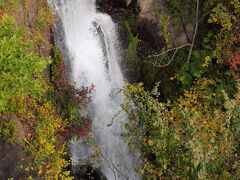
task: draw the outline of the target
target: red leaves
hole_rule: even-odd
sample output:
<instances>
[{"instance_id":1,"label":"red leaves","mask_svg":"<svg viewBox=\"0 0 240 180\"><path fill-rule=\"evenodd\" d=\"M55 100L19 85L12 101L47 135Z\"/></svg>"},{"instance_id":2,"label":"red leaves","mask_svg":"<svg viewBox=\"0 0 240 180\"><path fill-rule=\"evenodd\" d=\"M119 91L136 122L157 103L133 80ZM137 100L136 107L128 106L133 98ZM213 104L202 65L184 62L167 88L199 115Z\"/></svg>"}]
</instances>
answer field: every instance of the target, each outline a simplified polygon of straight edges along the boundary
<instances>
[{"instance_id":1,"label":"red leaves","mask_svg":"<svg viewBox=\"0 0 240 180\"><path fill-rule=\"evenodd\" d=\"M234 54L233 54L228 58L224 60L225 64L227 64L230 68L231 69L235 71L237 70L238 66L239 64L240 66L240 54L238 53Z\"/></svg>"},{"instance_id":2,"label":"red leaves","mask_svg":"<svg viewBox=\"0 0 240 180\"><path fill-rule=\"evenodd\" d=\"M52 81L56 89L55 96L55 97L57 101L57 105L58 109L62 109L60 110L66 109L70 107L75 107L80 104L85 104L89 102L90 101L90 97L89 95L93 90L94 92L94 85L93 85L89 87L83 87L80 89L75 89L75 87L70 83L66 77L67 77L67 70L68 68L63 59L61 58L57 65L56 66L55 70L53 72L53 76Z\"/></svg>"},{"instance_id":3,"label":"red leaves","mask_svg":"<svg viewBox=\"0 0 240 180\"><path fill-rule=\"evenodd\" d=\"M89 121L82 122L84 123L80 126L82 127L69 127L69 126L64 128L64 130L62 132L62 136L67 139L73 134L78 135L81 137L85 137L88 136L88 135L91 130L92 126L91 121L87 120Z\"/></svg>"}]
</instances>

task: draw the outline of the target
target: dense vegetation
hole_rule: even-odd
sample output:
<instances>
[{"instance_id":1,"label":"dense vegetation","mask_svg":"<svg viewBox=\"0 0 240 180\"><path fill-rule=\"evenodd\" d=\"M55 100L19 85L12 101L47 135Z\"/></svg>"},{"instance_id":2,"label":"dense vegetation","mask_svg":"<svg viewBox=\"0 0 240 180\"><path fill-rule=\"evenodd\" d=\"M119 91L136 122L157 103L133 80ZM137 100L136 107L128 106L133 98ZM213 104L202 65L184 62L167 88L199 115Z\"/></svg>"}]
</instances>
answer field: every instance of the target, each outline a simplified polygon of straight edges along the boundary
<instances>
[{"instance_id":1,"label":"dense vegetation","mask_svg":"<svg viewBox=\"0 0 240 180\"><path fill-rule=\"evenodd\" d=\"M0 48L0 53L1 71L0 75L1 79L1 101L0 109L1 115L0 128L1 126L0 134L2 139L11 143L16 143L20 140L26 151L33 159L33 164L29 167L19 167L24 169L30 177L36 171L40 177L43 173L50 177L54 177L57 175L64 176L61 171L68 163L64 158L65 145L62 142L58 141L59 135L55 133L57 129L59 129L66 123L56 112L53 100L45 95L51 91L43 77L44 71L50 62L50 58L39 57L34 51L33 45L31 41L27 40L24 31L17 28L13 18L7 15L2 15L0 22L1 33ZM19 133L20 129L17 122L21 122L25 133L25 137L19 137Z\"/></svg>"},{"instance_id":2,"label":"dense vegetation","mask_svg":"<svg viewBox=\"0 0 240 180\"><path fill-rule=\"evenodd\" d=\"M123 92L126 94L127 102L123 105L123 109L128 113L130 120L126 127L130 132L124 135L129 145L132 149L142 149L139 157L142 162L142 166L137 170L142 174L144 179L240 179L240 149L239 132L240 128L239 69L238 67L240 59L240 33L239 29L240 25L240 2L237 0L223 0L225 1L212 0L204 1L192 0L184 2L179 0L165 0L172 17L175 21L179 21L186 11L197 15L188 20L195 25L195 33L193 39L185 47L176 47L169 43L167 49L163 49L153 60L145 59L140 60L138 66L144 69L142 79L144 83L131 85L130 83ZM166 69L170 70L167 81L161 77L162 70L166 73ZM144 87L153 87L154 82L161 81L150 92L145 90Z\"/></svg>"},{"instance_id":3,"label":"dense vegetation","mask_svg":"<svg viewBox=\"0 0 240 180\"><path fill-rule=\"evenodd\" d=\"M169 12L169 17L160 16L157 8L155 13L163 30L166 46L159 52L154 51L146 58L138 56L137 49L139 41L137 34L131 33L132 16L125 25L130 35L130 42L127 52L130 58L137 68L137 73L143 83L137 84L127 84L123 92L126 97L126 102L121 106L128 115L129 123L125 125L128 131L124 136L131 149L138 151L142 166L137 169L144 179L240 179L240 87L239 76L240 54L240 0L208 0L204 1L194 0L164 0ZM18 170L24 172L24 179L31 179L39 178L48 179L72 179L69 169L66 144L68 138L74 133L83 133L81 125L87 123L80 117L79 108L89 101L88 93L92 91L94 87L77 90L72 86L66 78L67 68L57 48L53 47L45 37L46 29L50 28L54 20L46 0L38 1L39 8L30 23L31 1L5 0L0 0L0 141L21 147L28 158L20 160ZM192 39L185 45L177 46L171 41L167 26L171 18L177 24L187 12L196 15L189 17L188 21L194 25L195 31ZM17 7L22 7L24 14L23 24L17 22ZM51 51L51 57L43 57L42 52L42 47L48 47Z\"/></svg>"},{"instance_id":4,"label":"dense vegetation","mask_svg":"<svg viewBox=\"0 0 240 180\"><path fill-rule=\"evenodd\" d=\"M88 95L89 89L76 90L66 79L66 67L61 56L56 48L53 48L44 35L52 24L53 18L49 10L47 1L39 1L38 9L30 23L28 21L31 3L30 1L0 1L0 138L1 142L12 144L12 148L23 149L25 156L20 157L14 161L19 161L18 167L10 167L16 169L23 175L22 179L33 179L37 178L50 179L71 179L69 168L69 160L67 154L66 140L71 136L73 127L73 121L79 123L78 108L89 100ZM52 57L44 57L41 53L41 46L52 48ZM23 22L14 14L20 6L24 6L24 17Z\"/></svg>"}]
</instances>

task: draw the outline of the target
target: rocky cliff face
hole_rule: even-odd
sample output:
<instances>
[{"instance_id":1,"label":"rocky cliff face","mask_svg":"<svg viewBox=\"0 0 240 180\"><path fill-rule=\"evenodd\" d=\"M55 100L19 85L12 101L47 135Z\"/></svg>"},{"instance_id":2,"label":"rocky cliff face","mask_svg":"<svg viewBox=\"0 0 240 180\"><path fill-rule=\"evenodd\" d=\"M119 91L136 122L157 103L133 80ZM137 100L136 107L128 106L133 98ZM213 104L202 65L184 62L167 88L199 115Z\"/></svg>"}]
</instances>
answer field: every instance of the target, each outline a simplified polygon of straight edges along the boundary
<instances>
[{"instance_id":1,"label":"rocky cliff face","mask_svg":"<svg viewBox=\"0 0 240 180\"><path fill-rule=\"evenodd\" d=\"M47 0L25 0L23 1L19 1L16 6L16 7L11 9L7 11L7 13L13 16L18 26L20 27L24 26L28 30L28 34L29 38L33 40L37 47L38 53L43 56L50 56L51 46L52 28L51 24L53 23L53 16L51 15L51 11L48 5Z\"/></svg>"},{"instance_id":2,"label":"rocky cliff face","mask_svg":"<svg viewBox=\"0 0 240 180\"><path fill-rule=\"evenodd\" d=\"M151 38L147 41L156 41L152 44L161 47L165 44L164 43L162 37L163 36L161 24L159 22L159 17L165 18L171 15L168 10L164 0L97 0L102 5L108 5L113 6L117 8L123 8L127 9L132 10L135 15L137 22L137 26L141 34L145 33L145 36ZM187 12L186 13L184 18L184 15L179 23L174 23L174 19L170 17L167 29L170 35L170 43L177 45L187 43L191 41L194 29L193 25L184 21L185 18L186 17L193 16Z\"/></svg>"},{"instance_id":3,"label":"rocky cliff face","mask_svg":"<svg viewBox=\"0 0 240 180\"><path fill-rule=\"evenodd\" d=\"M138 4L140 8L139 18L141 19L152 26L151 30L151 34L160 34L161 25L159 22L159 18L161 17L165 18L171 16L167 8L164 0L138 0ZM170 35L170 43L172 44L179 45L190 42L191 41L194 29L193 25L190 23L184 23L184 16L181 22L175 23L174 22L173 18L169 19L168 27L167 28ZM186 12L186 16L191 15ZM160 40L160 39L156 37L157 39Z\"/></svg>"},{"instance_id":4,"label":"rocky cliff face","mask_svg":"<svg viewBox=\"0 0 240 180\"><path fill-rule=\"evenodd\" d=\"M20 162L22 166L23 163L27 166L26 164L29 163L28 157L21 147L22 146L12 145L13 144L2 142L0 139L0 160L1 158L0 165L0 178L4 180L8 180L6 179L11 178L18 180L23 180L27 179L27 173L23 170L21 170Z\"/></svg>"}]
</instances>

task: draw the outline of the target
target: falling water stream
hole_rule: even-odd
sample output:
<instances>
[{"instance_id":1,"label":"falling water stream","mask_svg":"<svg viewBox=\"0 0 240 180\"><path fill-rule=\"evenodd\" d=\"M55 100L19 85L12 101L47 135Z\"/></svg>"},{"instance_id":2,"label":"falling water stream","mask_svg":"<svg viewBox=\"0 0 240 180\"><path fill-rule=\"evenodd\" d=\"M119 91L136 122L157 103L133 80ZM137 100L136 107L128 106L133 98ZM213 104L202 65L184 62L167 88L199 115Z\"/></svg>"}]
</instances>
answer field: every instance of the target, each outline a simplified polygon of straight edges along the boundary
<instances>
[{"instance_id":1,"label":"falling water stream","mask_svg":"<svg viewBox=\"0 0 240 180\"><path fill-rule=\"evenodd\" d=\"M118 42L118 36L116 32L116 26L109 15L101 13L96 10L95 0L49 0L56 14L61 20L61 27L64 32L64 43L66 47L71 71L70 77L76 88L95 86L95 90L92 95L91 101L86 109L82 110L82 114L92 120L92 133L95 138L94 144L100 149L101 154L100 159L99 168L108 180L120 179L131 179L135 180L140 179L136 174L134 168L136 163L132 155L129 151L121 136L124 130L123 125L127 120L126 116L122 113L119 114L123 100L123 95L116 92L125 85L119 64L121 58L118 52L119 45ZM92 148L88 144L84 144L81 140L71 140L71 147L72 161L76 164L89 157L93 152ZM114 116L120 114L116 117Z\"/></svg>"}]
</instances>

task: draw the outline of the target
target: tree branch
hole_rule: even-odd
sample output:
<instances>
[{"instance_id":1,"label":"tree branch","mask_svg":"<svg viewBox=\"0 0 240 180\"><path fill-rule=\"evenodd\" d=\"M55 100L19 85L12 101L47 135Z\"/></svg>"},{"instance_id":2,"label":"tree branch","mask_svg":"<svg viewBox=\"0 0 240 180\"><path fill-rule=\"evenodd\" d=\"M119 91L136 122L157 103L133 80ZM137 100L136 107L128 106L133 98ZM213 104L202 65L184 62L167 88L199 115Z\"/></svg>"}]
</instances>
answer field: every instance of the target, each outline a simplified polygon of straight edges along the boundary
<instances>
[{"instance_id":1,"label":"tree branch","mask_svg":"<svg viewBox=\"0 0 240 180\"><path fill-rule=\"evenodd\" d=\"M106 161L108 165L114 174L115 178L116 179L117 179L116 176L114 169L115 169L118 174L122 176L122 178L126 179L126 180L130 179L126 176L128 175L123 174L114 164L111 160L112 159L108 160L108 158L103 155L104 154L99 151L98 153L105 161L105 163Z\"/></svg>"},{"instance_id":2,"label":"tree branch","mask_svg":"<svg viewBox=\"0 0 240 180\"><path fill-rule=\"evenodd\" d=\"M174 51L174 52L171 58L167 63L163 65L159 65L153 62L152 63L154 67L158 67L160 68L168 66L173 60L175 56L179 49L183 48L187 46L191 46L191 44L190 43L184 44L175 48L172 48L165 51L159 54L153 55L151 55L144 58L149 59L152 61L153 61L152 58L157 58L169 52Z\"/></svg>"},{"instance_id":3,"label":"tree branch","mask_svg":"<svg viewBox=\"0 0 240 180\"><path fill-rule=\"evenodd\" d=\"M154 55L150 55L146 57L143 58L147 59L150 59L155 57L159 57L167 53L172 51L181 49L182 48L187 46L191 46L191 43L186 43L188 44L184 44L180 46L173 48L167 50L159 54Z\"/></svg>"},{"instance_id":4,"label":"tree branch","mask_svg":"<svg viewBox=\"0 0 240 180\"><path fill-rule=\"evenodd\" d=\"M168 66L173 60L178 50L179 49L176 49L173 54L169 62L164 65L157 65L153 63L152 63L154 67L159 67L160 68Z\"/></svg>"},{"instance_id":5,"label":"tree branch","mask_svg":"<svg viewBox=\"0 0 240 180\"><path fill-rule=\"evenodd\" d=\"M169 65L173 60L178 50L184 47L189 46L190 46L189 54L188 55L187 62L189 62L192 54L193 48L194 46L197 33L199 21L199 0L197 0L196 3L196 8L195 23L195 27L193 36L192 41L191 43L184 44L175 48L172 48L165 51L159 54L154 55L150 55L146 57L143 58L148 59L152 60L150 59L155 58L157 58L169 52L174 51L174 52L171 58L166 64L162 65L156 65L156 63L154 63L152 64L156 67L165 67Z\"/></svg>"},{"instance_id":6,"label":"tree branch","mask_svg":"<svg viewBox=\"0 0 240 180\"><path fill-rule=\"evenodd\" d=\"M197 0L196 12L195 23L195 28L192 41L190 49L188 56L187 62L189 62L192 54L192 52L194 45L195 41L198 28L198 23L199 23L198 19L199 13L199 0Z\"/></svg>"}]
</instances>

